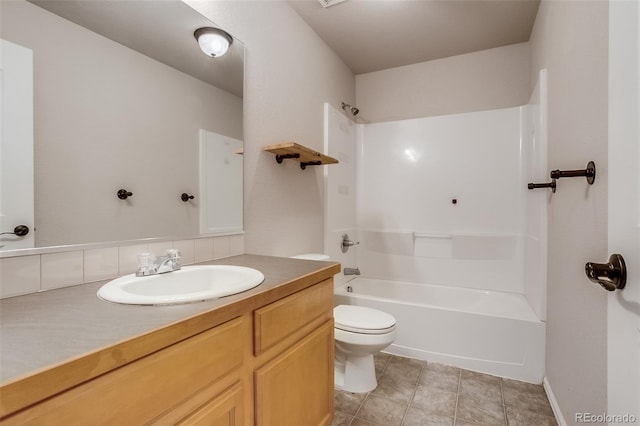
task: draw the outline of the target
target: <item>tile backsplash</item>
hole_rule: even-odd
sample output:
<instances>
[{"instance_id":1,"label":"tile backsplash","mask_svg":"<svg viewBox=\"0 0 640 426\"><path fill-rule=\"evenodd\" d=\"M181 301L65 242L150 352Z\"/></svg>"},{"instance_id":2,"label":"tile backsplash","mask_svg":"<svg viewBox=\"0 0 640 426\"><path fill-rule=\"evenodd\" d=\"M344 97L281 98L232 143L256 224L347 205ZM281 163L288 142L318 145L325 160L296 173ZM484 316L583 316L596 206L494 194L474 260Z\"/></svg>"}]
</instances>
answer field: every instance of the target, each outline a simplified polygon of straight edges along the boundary
<instances>
[{"instance_id":1,"label":"tile backsplash","mask_svg":"<svg viewBox=\"0 0 640 426\"><path fill-rule=\"evenodd\" d=\"M160 256L167 248L176 248L182 252L181 264L186 265L218 259L244 253L244 235L240 235L220 236L170 241L128 244L119 246L83 249L0 258L0 298L4 298L110 279L135 272L137 268L137 254L144 252L149 252Z\"/></svg>"}]
</instances>

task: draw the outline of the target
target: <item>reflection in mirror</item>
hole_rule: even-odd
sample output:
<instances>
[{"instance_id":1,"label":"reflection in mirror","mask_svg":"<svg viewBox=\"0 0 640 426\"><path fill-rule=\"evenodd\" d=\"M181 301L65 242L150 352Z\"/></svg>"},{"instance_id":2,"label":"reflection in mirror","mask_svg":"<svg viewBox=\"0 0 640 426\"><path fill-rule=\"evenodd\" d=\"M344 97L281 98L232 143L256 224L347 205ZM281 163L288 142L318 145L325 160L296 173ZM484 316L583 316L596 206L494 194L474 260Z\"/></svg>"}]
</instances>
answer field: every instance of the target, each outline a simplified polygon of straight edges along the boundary
<instances>
[{"instance_id":1,"label":"reflection in mirror","mask_svg":"<svg viewBox=\"0 0 640 426\"><path fill-rule=\"evenodd\" d=\"M2 127L0 193L0 233L22 223L35 230L31 247L38 247L162 237L191 237L199 234L202 202L199 198L201 174L211 173L206 163L199 167L200 128L237 141L242 141L242 111L243 45L235 38L228 53L218 58L206 57L199 48L193 34L198 27L217 27L180 0L150 1L4 1L0 3L2 50ZM25 177L8 177L4 175L10 155L7 141L17 139L4 130L7 124L22 124L7 106L9 84L6 80L5 42L22 50L22 56L31 57L32 68L33 106L22 109L27 128L18 139L18 146L30 146L28 135L33 135L33 172L22 159L13 169L26 170ZM28 186L29 176L33 179L34 216L30 219L9 218L7 211L17 190L21 199L30 199L22 190L23 183ZM242 232L242 208L219 214L234 223L233 231L225 231L227 225L213 226L218 234ZM242 202L242 172L218 182L228 186L220 191L240 191L234 196ZM4 234L0 239L0 250L19 248L14 241L24 241ZM117 198L118 189L125 189L133 194L125 200ZM197 195L186 203L180 199L182 193ZM215 209L225 209L225 203L216 203ZM33 118L29 124L29 110Z\"/></svg>"}]
</instances>

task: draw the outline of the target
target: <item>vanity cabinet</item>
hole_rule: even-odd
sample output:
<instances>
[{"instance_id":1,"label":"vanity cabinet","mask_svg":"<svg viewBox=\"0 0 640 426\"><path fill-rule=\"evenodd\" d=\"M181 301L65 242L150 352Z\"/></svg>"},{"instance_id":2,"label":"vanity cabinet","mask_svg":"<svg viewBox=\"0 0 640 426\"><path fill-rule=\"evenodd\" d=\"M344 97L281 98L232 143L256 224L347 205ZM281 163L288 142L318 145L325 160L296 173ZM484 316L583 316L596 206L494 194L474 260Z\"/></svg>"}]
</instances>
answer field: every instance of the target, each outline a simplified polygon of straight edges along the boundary
<instances>
[{"instance_id":1,"label":"vanity cabinet","mask_svg":"<svg viewBox=\"0 0 640 426\"><path fill-rule=\"evenodd\" d=\"M333 415L333 279L327 279L264 305L246 306L238 310L238 316L77 385L2 418L1 425L95 425L99 424L212 425L330 425ZM110 356L122 356L115 347Z\"/></svg>"},{"instance_id":2,"label":"vanity cabinet","mask_svg":"<svg viewBox=\"0 0 640 426\"><path fill-rule=\"evenodd\" d=\"M333 280L327 280L322 283L278 301L256 311L254 315L255 325L255 349L258 365L255 372L255 422L257 426L282 425L329 425L333 419L334 401L334 369Z\"/></svg>"},{"instance_id":3,"label":"vanity cabinet","mask_svg":"<svg viewBox=\"0 0 640 426\"><path fill-rule=\"evenodd\" d=\"M112 371L57 395L2 421L6 425L50 424L62 425L117 424L143 424L157 418L172 419L176 422L198 412L197 402L208 396L213 402L226 396L225 387L244 386L243 367L247 344L250 340L247 318L237 318ZM242 411L243 407L239 406L237 411Z\"/></svg>"}]
</instances>

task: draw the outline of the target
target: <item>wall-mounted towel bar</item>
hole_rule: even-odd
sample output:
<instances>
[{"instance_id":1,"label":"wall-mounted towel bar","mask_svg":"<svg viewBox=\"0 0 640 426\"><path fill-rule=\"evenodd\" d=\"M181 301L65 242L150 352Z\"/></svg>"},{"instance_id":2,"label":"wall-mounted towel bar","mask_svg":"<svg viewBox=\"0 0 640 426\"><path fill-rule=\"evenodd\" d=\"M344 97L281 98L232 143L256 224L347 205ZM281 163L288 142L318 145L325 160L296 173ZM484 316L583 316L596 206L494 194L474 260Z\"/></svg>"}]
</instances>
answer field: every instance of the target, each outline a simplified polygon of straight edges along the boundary
<instances>
[{"instance_id":1,"label":"wall-mounted towel bar","mask_svg":"<svg viewBox=\"0 0 640 426\"><path fill-rule=\"evenodd\" d=\"M570 177L586 177L587 183L591 185L594 183L596 174L596 167L594 161L589 161L585 169L577 170L554 170L550 172L550 177L552 181L548 183L528 183L528 189L551 188L554 194L556 191L556 179Z\"/></svg>"},{"instance_id":2,"label":"wall-mounted towel bar","mask_svg":"<svg viewBox=\"0 0 640 426\"><path fill-rule=\"evenodd\" d=\"M569 177L586 177L586 179L589 184L593 184L595 180L596 173L596 169L594 161L589 161L585 169L579 170L568 170L564 171L560 170L554 170L550 172L550 178L555 179Z\"/></svg>"}]
</instances>

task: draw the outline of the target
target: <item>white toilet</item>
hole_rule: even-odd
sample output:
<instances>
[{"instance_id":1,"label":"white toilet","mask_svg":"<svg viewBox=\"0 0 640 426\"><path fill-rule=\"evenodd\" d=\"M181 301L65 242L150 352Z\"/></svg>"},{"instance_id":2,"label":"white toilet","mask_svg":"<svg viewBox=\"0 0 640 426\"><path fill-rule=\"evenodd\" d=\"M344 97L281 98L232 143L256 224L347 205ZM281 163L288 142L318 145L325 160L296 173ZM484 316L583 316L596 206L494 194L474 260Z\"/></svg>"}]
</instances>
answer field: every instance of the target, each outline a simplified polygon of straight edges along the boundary
<instances>
[{"instance_id":1,"label":"white toilet","mask_svg":"<svg viewBox=\"0 0 640 426\"><path fill-rule=\"evenodd\" d=\"M334 371L334 382L335 388L354 393L365 393L371 391L377 387L377 383L373 356L390 345L396 339L396 320L392 315L375 309L360 306L346 305L337 305L334 309L335 362ZM315 253L293 256L292 258L311 260L329 261L329 256Z\"/></svg>"},{"instance_id":2,"label":"white toilet","mask_svg":"<svg viewBox=\"0 0 640 426\"><path fill-rule=\"evenodd\" d=\"M371 391L377 387L377 383L373 355L387 347L396 339L396 319L391 315L375 309L360 306L346 305L339 305L334 308L335 334L335 356L334 379L336 388L342 390L355 393L362 393Z\"/></svg>"}]
</instances>

